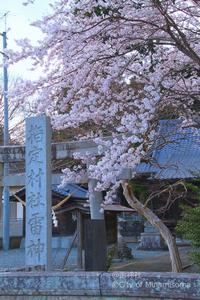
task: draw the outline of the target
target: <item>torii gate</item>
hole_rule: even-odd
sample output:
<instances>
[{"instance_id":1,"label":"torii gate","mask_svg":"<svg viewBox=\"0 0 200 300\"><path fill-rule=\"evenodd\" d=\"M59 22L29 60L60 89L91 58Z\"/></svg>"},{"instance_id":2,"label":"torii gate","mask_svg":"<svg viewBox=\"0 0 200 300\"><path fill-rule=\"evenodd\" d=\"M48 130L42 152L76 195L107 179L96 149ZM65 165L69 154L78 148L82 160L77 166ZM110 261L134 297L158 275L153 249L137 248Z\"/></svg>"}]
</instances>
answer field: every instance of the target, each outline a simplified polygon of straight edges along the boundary
<instances>
[{"instance_id":1,"label":"torii gate","mask_svg":"<svg viewBox=\"0 0 200 300\"><path fill-rule=\"evenodd\" d=\"M9 175L1 180L0 186L26 186L27 198L29 201L29 205L26 205L26 212L27 216L26 221L26 252L26 262L27 266L41 265L46 269L50 269L51 243L51 205L50 201L51 197L51 183L56 184L60 183L62 174L51 174L51 159L55 159L73 158L74 154L78 152L84 154L94 156L98 155L98 148L95 142L91 140L83 141L67 142L55 143L51 144L51 133L50 118L43 115L35 117L26 118L26 146L0 146L0 164L13 162L26 161L26 174ZM83 183L88 182L89 197L90 203L91 220L96 221L103 221L104 216L100 211L101 205L103 198L101 193L95 191L96 183L95 179L86 176L81 178L78 183ZM132 169L124 169L120 175L120 179L132 179ZM92 227L94 236L96 223L94 222ZM7 230L8 234L3 238L9 240L9 230ZM100 230L98 224L96 230ZM7 224L6 220L2 220ZM112 139L110 137L105 139Z\"/></svg>"}]
</instances>

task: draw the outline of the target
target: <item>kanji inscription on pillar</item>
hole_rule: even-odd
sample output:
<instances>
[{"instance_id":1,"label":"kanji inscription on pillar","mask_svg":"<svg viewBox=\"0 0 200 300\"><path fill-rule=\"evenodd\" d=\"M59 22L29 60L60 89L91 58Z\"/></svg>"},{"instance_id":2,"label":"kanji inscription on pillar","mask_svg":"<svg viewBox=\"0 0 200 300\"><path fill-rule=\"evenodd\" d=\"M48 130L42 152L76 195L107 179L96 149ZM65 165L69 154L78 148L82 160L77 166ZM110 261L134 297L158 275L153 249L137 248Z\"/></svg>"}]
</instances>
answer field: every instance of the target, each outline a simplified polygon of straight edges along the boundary
<instances>
[{"instance_id":1,"label":"kanji inscription on pillar","mask_svg":"<svg viewBox=\"0 0 200 300\"><path fill-rule=\"evenodd\" d=\"M39 266L43 267L47 270L49 270L51 265L51 240L52 232L51 209L51 131L50 118L43 115L37 117L33 117L26 119L26 221L25 256L26 266Z\"/></svg>"}]
</instances>

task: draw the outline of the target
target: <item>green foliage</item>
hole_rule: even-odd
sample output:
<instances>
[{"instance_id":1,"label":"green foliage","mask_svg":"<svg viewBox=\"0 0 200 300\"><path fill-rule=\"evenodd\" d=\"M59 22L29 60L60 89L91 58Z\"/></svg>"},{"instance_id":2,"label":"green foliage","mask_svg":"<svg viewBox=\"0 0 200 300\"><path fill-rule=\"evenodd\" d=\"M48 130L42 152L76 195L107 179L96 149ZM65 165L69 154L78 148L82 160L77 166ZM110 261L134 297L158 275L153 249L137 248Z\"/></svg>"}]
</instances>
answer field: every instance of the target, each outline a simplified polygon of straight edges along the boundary
<instances>
[{"instance_id":1,"label":"green foliage","mask_svg":"<svg viewBox=\"0 0 200 300\"><path fill-rule=\"evenodd\" d=\"M126 260L130 260L134 258L132 254L131 248L127 247L126 244L123 244L121 248L118 249L118 256L121 260L125 259Z\"/></svg>"},{"instance_id":2,"label":"green foliage","mask_svg":"<svg viewBox=\"0 0 200 300\"><path fill-rule=\"evenodd\" d=\"M130 45L128 49L129 50L135 50L139 52L141 54L145 56L149 54L150 53L152 54L156 52L156 48L155 50L156 45L155 41L151 39L147 39L147 40L141 43L135 44Z\"/></svg>"},{"instance_id":3,"label":"green foliage","mask_svg":"<svg viewBox=\"0 0 200 300\"><path fill-rule=\"evenodd\" d=\"M107 255L106 266L107 270L109 270L112 264L112 260L117 250L116 251L116 246L112 246L111 248L107 250Z\"/></svg>"},{"instance_id":4,"label":"green foliage","mask_svg":"<svg viewBox=\"0 0 200 300\"><path fill-rule=\"evenodd\" d=\"M89 18L93 16L94 15L102 17L113 16L121 15L120 12L120 6L118 7L116 6L115 8L113 5L109 6L110 5L105 6L101 5L98 4L98 0L96 0L96 3L97 5L93 7L92 8L91 10L86 12L84 15L85 17L89 17ZM137 2L139 3L133 3L133 8L136 9L141 9L142 7L142 1ZM75 9L74 13L75 15L79 14L80 10L81 9ZM107 0L103 0L103 1L106 5L107 1ZM76 3L78 3L82 0L77 0Z\"/></svg>"},{"instance_id":5,"label":"green foliage","mask_svg":"<svg viewBox=\"0 0 200 300\"><path fill-rule=\"evenodd\" d=\"M187 206L186 205L182 206L183 212L184 213L183 217L179 222L177 228L178 232L182 234L184 238L190 240L193 247L193 251L191 255L192 260L200 266L200 180L196 179L191 183L186 184L188 191L193 192L191 193L195 196L193 197L196 201L196 205L195 207L191 207Z\"/></svg>"},{"instance_id":6,"label":"green foliage","mask_svg":"<svg viewBox=\"0 0 200 300\"><path fill-rule=\"evenodd\" d=\"M88 17L92 17L93 14L97 15L95 16L100 16L104 17L109 15L109 13L111 10L110 8L106 8L101 6L97 6L95 7L94 7L92 11L89 11L85 13L85 16Z\"/></svg>"},{"instance_id":7,"label":"green foliage","mask_svg":"<svg viewBox=\"0 0 200 300\"><path fill-rule=\"evenodd\" d=\"M132 182L131 180L132 189L133 187L134 194L138 200L142 203L145 203L146 199L147 200L149 192L148 193L148 188L143 184L141 180L133 180Z\"/></svg>"},{"instance_id":8,"label":"green foliage","mask_svg":"<svg viewBox=\"0 0 200 300\"><path fill-rule=\"evenodd\" d=\"M105 7L101 5L98 5L98 1L96 1L96 3L97 5L91 8L91 10L84 13L85 18L86 17L90 17L89 18L93 16L94 15L102 17L106 17L107 16L111 13L114 13L118 11L117 9L111 9L111 7L109 6ZM80 13L80 9L78 9L76 8L74 12L75 15L78 15ZM104 3L106 3L106 0L103 0ZM79 0L77 0L77 3L81 1Z\"/></svg>"},{"instance_id":9,"label":"green foliage","mask_svg":"<svg viewBox=\"0 0 200 300\"><path fill-rule=\"evenodd\" d=\"M106 267L108 272L112 264L112 261L114 257L118 258L122 260L124 259L129 260L134 258L132 254L131 249L126 246L126 244L123 244L122 247L120 247L116 245L114 245L107 250L107 252Z\"/></svg>"}]
</instances>

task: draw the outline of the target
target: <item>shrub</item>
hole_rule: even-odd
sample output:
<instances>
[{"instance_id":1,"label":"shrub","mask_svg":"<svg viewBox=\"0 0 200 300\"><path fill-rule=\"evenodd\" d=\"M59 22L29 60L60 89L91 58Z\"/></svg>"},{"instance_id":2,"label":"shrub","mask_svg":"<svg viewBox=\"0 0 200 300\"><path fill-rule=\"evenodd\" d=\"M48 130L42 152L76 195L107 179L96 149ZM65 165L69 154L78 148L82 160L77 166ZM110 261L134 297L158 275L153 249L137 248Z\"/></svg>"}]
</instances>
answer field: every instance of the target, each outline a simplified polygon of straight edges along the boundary
<instances>
[{"instance_id":1,"label":"shrub","mask_svg":"<svg viewBox=\"0 0 200 300\"><path fill-rule=\"evenodd\" d=\"M192 260L200 266L200 179L196 179L191 183L186 184L188 191L191 191L194 196L194 199L196 202L194 207L186 206L187 205L182 206L183 212L183 217L178 223L178 227L177 225L178 232L182 234L184 238L188 239L193 247L193 251L191 255Z\"/></svg>"}]
</instances>

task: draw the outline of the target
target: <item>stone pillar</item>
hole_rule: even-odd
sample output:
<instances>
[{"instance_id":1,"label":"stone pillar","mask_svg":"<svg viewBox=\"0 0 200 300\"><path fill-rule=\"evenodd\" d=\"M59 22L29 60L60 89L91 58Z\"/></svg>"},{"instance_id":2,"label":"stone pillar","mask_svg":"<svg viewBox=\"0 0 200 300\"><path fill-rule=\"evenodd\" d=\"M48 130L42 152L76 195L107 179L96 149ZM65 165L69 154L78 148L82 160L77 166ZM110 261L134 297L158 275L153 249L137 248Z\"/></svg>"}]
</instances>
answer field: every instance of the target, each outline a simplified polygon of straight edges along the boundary
<instances>
[{"instance_id":1,"label":"stone pillar","mask_svg":"<svg viewBox=\"0 0 200 300\"><path fill-rule=\"evenodd\" d=\"M85 235L84 239L85 249L85 270L88 271L106 271L106 258L107 252L106 233L104 220L86 220L85 225Z\"/></svg>"},{"instance_id":2,"label":"stone pillar","mask_svg":"<svg viewBox=\"0 0 200 300\"><path fill-rule=\"evenodd\" d=\"M89 199L90 207L91 220L104 220L104 213L100 211L101 209L101 204L103 203L103 199L102 192L99 192L95 191L96 186L97 184L97 180L95 179L89 179L88 184Z\"/></svg>"},{"instance_id":3,"label":"stone pillar","mask_svg":"<svg viewBox=\"0 0 200 300\"><path fill-rule=\"evenodd\" d=\"M145 226L144 231L145 232L141 233L141 240L138 249L145 250L162 250L166 248L166 246L163 239L160 234L159 231L148 222L145 222Z\"/></svg>"},{"instance_id":4,"label":"stone pillar","mask_svg":"<svg viewBox=\"0 0 200 300\"><path fill-rule=\"evenodd\" d=\"M125 243L124 238L121 233L123 225L122 224L126 222L123 217L122 214L121 212L121 214L117 216L117 237L118 247L122 247L120 246L123 245Z\"/></svg>"},{"instance_id":5,"label":"stone pillar","mask_svg":"<svg viewBox=\"0 0 200 300\"><path fill-rule=\"evenodd\" d=\"M106 231L105 224L104 213L100 211L102 202L103 202L103 197L102 192L95 191L97 180L95 179L89 179L88 184L91 220L87 220L85 226L85 235L84 239L85 243L85 267L86 271L106 271L106 258L107 252Z\"/></svg>"},{"instance_id":6,"label":"stone pillar","mask_svg":"<svg viewBox=\"0 0 200 300\"><path fill-rule=\"evenodd\" d=\"M52 231L51 208L51 131L50 118L43 115L41 116L28 118L26 121L26 228L25 251L25 260L26 266L33 267L49 270L51 263L51 243Z\"/></svg>"},{"instance_id":7,"label":"stone pillar","mask_svg":"<svg viewBox=\"0 0 200 300\"><path fill-rule=\"evenodd\" d=\"M80 210L77 210L77 265L79 269L82 269L83 267L82 253L83 245L82 246L83 239L82 234L83 230L82 225L83 224L82 221L82 215Z\"/></svg>"}]
</instances>

